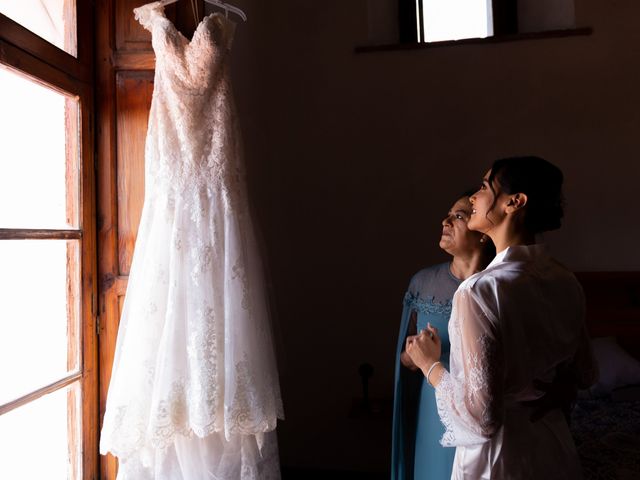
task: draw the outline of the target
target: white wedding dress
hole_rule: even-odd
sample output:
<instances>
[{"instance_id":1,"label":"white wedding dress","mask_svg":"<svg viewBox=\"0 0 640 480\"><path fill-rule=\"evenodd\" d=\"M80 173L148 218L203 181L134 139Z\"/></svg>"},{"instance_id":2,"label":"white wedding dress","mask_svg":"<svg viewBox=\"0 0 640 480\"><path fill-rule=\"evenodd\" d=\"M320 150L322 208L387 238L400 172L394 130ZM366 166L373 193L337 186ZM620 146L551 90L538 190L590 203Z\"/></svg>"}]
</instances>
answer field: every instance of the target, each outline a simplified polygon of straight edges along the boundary
<instances>
[{"instance_id":1,"label":"white wedding dress","mask_svg":"<svg viewBox=\"0 0 640 480\"><path fill-rule=\"evenodd\" d=\"M166 17L159 1L134 9L137 20L151 32L156 59L155 81L145 151L145 198L121 320L99 451L116 455L119 460L118 480L280 479L275 427L283 412L267 308L264 277L249 213L241 159L240 137L228 77L230 47L236 25L217 12L204 18L189 42Z\"/></svg>"}]
</instances>

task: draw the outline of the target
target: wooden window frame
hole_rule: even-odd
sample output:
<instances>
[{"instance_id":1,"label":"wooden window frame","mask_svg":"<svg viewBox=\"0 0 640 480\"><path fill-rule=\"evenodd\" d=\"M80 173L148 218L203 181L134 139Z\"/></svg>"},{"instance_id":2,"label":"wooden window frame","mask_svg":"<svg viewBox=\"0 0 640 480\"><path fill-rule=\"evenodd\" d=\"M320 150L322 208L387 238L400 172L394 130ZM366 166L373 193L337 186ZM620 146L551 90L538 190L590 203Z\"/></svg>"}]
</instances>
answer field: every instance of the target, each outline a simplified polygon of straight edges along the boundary
<instances>
[{"instance_id":1,"label":"wooden window frame","mask_svg":"<svg viewBox=\"0 0 640 480\"><path fill-rule=\"evenodd\" d=\"M79 285L80 298L70 306L70 315L77 307L77 314L79 331L73 331L75 327L71 326L70 335L79 337L80 356L77 370L49 385L44 386L8 404L3 405L1 413L7 412L47 394L78 382L81 390L79 406L80 412L70 411L70 425L74 420L75 415L81 415L81 447L75 451L82 457L79 462L82 480L96 480L100 477L98 447L99 429L98 340L97 336L96 245L94 150L93 16L93 2L76 0L77 54L73 56L51 44L10 18L0 13L0 64L18 72L41 84L65 94L75 96L79 103L79 116L67 120L67 126L77 127L79 133L77 145L73 141L66 147L78 151L78 172L68 172L68 178L78 178L77 199L68 198L68 212L74 210L74 204L78 206L77 217L79 227L66 229L22 229L0 228L0 241L13 239L66 240L78 240L79 248L77 253L79 274L77 278L80 284L69 283L66 288L73 290ZM75 352L70 352L71 357L75 357Z\"/></svg>"}]
</instances>

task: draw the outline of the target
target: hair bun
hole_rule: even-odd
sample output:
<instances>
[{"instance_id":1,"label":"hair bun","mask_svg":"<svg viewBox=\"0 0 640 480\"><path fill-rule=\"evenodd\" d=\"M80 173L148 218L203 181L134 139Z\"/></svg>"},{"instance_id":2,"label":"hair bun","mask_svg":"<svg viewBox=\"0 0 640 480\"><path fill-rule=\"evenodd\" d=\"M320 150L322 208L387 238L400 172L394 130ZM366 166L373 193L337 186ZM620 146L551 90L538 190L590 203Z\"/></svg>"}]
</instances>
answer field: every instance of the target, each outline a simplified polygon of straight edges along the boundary
<instances>
[{"instance_id":1,"label":"hair bun","mask_svg":"<svg viewBox=\"0 0 640 480\"><path fill-rule=\"evenodd\" d=\"M551 163L539 157L533 156L525 156L523 157L513 157L496 160L491 168L490 183L496 178L503 192L508 194L523 193L527 195L528 199L525 214L525 227L531 232L536 234L557 229L561 226L561 222L564 215L564 199L562 193L562 186L564 178L562 171Z\"/></svg>"}]
</instances>

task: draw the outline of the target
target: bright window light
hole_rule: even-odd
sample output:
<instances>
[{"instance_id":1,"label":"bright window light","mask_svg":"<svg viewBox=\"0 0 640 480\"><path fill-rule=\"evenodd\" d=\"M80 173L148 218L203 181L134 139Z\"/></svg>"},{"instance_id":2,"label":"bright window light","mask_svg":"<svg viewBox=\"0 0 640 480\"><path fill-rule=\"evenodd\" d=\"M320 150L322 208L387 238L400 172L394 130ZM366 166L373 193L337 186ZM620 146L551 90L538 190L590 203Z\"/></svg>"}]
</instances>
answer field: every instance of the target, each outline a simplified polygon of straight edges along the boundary
<instances>
[{"instance_id":1,"label":"bright window light","mask_svg":"<svg viewBox=\"0 0 640 480\"><path fill-rule=\"evenodd\" d=\"M0 0L0 13L10 18L54 45L70 54L75 56L77 52L75 4L77 0Z\"/></svg>"},{"instance_id":2,"label":"bright window light","mask_svg":"<svg viewBox=\"0 0 640 480\"><path fill-rule=\"evenodd\" d=\"M491 0L422 0L423 7L424 41L429 42L464 39L469 38L483 38L493 35L492 6Z\"/></svg>"},{"instance_id":3,"label":"bright window light","mask_svg":"<svg viewBox=\"0 0 640 480\"><path fill-rule=\"evenodd\" d=\"M79 197L79 102L77 98L56 90L18 72L0 65L0 227L2 234L0 241L0 417L0 479L80 479L81 439L79 432L81 418L81 341L79 316L81 295Z\"/></svg>"}]
</instances>

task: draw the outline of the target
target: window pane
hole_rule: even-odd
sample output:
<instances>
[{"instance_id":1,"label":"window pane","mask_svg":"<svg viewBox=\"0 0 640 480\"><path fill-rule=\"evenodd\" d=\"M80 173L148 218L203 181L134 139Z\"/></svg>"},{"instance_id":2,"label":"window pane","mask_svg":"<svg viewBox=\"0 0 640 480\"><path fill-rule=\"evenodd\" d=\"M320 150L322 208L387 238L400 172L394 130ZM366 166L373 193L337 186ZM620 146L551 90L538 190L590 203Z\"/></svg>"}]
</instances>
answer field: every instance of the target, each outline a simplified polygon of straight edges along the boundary
<instances>
[{"instance_id":1,"label":"window pane","mask_svg":"<svg viewBox=\"0 0 640 480\"><path fill-rule=\"evenodd\" d=\"M0 223L0 228L63 228L78 227L77 201L78 195L78 104L77 100L40 85L6 68L0 68L0 170Z\"/></svg>"},{"instance_id":2,"label":"window pane","mask_svg":"<svg viewBox=\"0 0 640 480\"><path fill-rule=\"evenodd\" d=\"M469 38L484 38L493 34L492 5L491 0L423 0L423 14L425 38L424 42L455 40Z\"/></svg>"},{"instance_id":3,"label":"window pane","mask_svg":"<svg viewBox=\"0 0 640 480\"><path fill-rule=\"evenodd\" d=\"M0 12L59 48L74 56L77 55L75 0L0 0Z\"/></svg>"},{"instance_id":4,"label":"window pane","mask_svg":"<svg viewBox=\"0 0 640 480\"><path fill-rule=\"evenodd\" d=\"M78 441L79 397L80 387L75 383L66 388L58 390L0 416L0 479L70 479L79 478L79 456L80 446Z\"/></svg>"},{"instance_id":5,"label":"window pane","mask_svg":"<svg viewBox=\"0 0 640 480\"><path fill-rule=\"evenodd\" d=\"M0 263L2 270L0 277L0 386L0 405L59 379L78 368L79 349L77 288L79 279L78 272L78 241L52 240L1 240L0 245Z\"/></svg>"}]
</instances>

